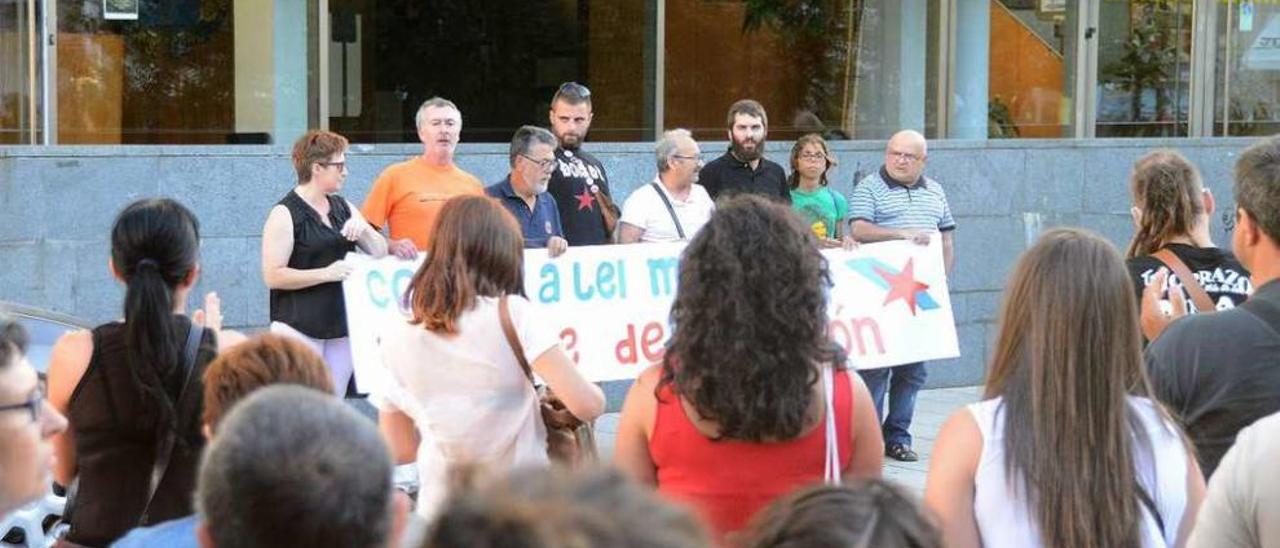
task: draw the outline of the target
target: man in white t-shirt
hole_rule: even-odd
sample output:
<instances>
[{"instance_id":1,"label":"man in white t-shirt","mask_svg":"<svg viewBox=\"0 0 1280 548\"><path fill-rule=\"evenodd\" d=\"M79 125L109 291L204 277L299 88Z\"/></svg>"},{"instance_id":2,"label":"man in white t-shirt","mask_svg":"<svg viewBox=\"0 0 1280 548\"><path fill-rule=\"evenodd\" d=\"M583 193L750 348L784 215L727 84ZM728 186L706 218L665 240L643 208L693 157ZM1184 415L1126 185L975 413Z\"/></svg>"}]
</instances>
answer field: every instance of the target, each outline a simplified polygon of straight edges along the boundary
<instances>
[{"instance_id":1,"label":"man in white t-shirt","mask_svg":"<svg viewBox=\"0 0 1280 548\"><path fill-rule=\"evenodd\" d=\"M659 173L653 182L634 190L625 202L622 212L619 239L620 243L688 241L710 218L715 206L707 191L696 182L703 164L698 145L686 129L674 129L664 133L655 148L656 161Z\"/></svg>"}]
</instances>

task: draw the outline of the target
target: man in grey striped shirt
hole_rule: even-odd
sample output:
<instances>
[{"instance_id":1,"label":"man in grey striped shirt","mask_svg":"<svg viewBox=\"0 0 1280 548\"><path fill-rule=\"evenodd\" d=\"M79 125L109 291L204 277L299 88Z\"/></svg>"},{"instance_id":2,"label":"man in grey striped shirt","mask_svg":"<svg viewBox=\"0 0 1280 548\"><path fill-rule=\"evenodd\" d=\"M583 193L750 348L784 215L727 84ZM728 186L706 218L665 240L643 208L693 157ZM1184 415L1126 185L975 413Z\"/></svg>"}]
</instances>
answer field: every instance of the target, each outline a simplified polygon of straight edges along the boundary
<instances>
[{"instance_id":1,"label":"man in grey striped shirt","mask_svg":"<svg viewBox=\"0 0 1280 548\"><path fill-rule=\"evenodd\" d=\"M893 136L886 147L884 165L876 172L863 179L854 190L850 204L851 234L858 242L875 242L893 240L909 240L925 246L935 237L941 237L945 268L949 272L953 262L953 235L956 225L941 185L922 174L927 159L927 144L923 135L913 130L903 130ZM917 461L919 456L912 450L909 429L913 414L916 396L926 381L924 362L860 371L883 423L882 429L887 456L900 461ZM882 409L887 391L890 400L887 417Z\"/></svg>"}]
</instances>

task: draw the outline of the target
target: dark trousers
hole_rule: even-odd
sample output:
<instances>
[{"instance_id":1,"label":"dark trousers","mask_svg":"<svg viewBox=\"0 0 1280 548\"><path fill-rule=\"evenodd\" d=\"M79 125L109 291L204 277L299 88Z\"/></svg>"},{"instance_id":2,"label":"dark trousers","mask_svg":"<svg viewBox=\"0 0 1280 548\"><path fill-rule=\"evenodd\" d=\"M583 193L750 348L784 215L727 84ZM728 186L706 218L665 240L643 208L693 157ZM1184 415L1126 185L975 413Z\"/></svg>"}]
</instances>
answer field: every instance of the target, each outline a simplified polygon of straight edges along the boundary
<instances>
[{"instance_id":1,"label":"dark trousers","mask_svg":"<svg viewBox=\"0 0 1280 548\"><path fill-rule=\"evenodd\" d=\"M882 432L886 446L897 444L911 446L912 440L909 430L913 415L917 394L923 388L928 374L923 361L891 367L862 370L858 371L867 386L878 416L882 423ZM886 392L889 400L887 417L883 410Z\"/></svg>"}]
</instances>

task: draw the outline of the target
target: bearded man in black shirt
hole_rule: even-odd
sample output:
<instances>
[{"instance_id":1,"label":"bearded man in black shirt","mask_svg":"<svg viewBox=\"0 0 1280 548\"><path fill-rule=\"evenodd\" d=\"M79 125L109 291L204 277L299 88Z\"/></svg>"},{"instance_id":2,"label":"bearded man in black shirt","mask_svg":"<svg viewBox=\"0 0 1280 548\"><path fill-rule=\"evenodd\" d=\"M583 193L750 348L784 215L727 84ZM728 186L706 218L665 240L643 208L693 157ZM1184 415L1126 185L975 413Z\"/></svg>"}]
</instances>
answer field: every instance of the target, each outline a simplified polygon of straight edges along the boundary
<instances>
[{"instance_id":1,"label":"bearded man in black shirt","mask_svg":"<svg viewBox=\"0 0 1280 548\"><path fill-rule=\"evenodd\" d=\"M611 243L619 212L611 197L607 175L600 160L580 149L592 122L592 107L590 90L586 86L573 82L566 82L557 91L552 100L549 114L551 131L559 141L559 147L555 150L556 166L548 185L548 192L555 198L565 238L571 246L594 245Z\"/></svg>"}]
</instances>

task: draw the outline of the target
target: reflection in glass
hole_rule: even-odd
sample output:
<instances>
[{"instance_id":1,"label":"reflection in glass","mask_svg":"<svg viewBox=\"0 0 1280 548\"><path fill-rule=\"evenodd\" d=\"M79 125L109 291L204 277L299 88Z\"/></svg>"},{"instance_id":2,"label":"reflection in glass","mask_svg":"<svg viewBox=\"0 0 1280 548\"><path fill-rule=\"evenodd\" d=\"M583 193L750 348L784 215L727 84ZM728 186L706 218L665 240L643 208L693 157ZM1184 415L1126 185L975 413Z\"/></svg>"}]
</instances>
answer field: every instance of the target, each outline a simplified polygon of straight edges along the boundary
<instances>
[{"instance_id":1,"label":"reflection in glass","mask_svg":"<svg viewBox=\"0 0 1280 548\"><path fill-rule=\"evenodd\" d=\"M1075 34L1066 30L1066 6L1051 10L1043 9L1038 0L1001 0L991 2L990 62L988 120L988 138L1058 138L1070 136L1072 105L1067 78L1068 70L1068 42Z\"/></svg>"},{"instance_id":2,"label":"reflection in glass","mask_svg":"<svg viewBox=\"0 0 1280 548\"><path fill-rule=\"evenodd\" d=\"M39 76L40 58L38 35L40 24L39 10L32 11L28 1L17 2L0 2L0 145L11 144L34 144L40 142L40 112L39 108L40 98Z\"/></svg>"},{"instance_id":3,"label":"reflection in glass","mask_svg":"<svg viewBox=\"0 0 1280 548\"><path fill-rule=\"evenodd\" d=\"M1218 4L1217 78L1216 82L1214 135L1270 135L1280 132L1280 50L1280 5L1263 2L1243 2L1232 0Z\"/></svg>"},{"instance_id":4,"label":"reflection in glass","mask_svg":"<svg viewBox=\"0 0 1280 548\"><path fill-rule=\"evenodd\" d=\"M1129 0L1101 2L1098 59L1098 95L1096 135L1100 137L1117 136L1187 136L1190 83L1190 55L1192 26L1192 10L1190 2L1170 0Z\"/></svg>"}]
</instances>

